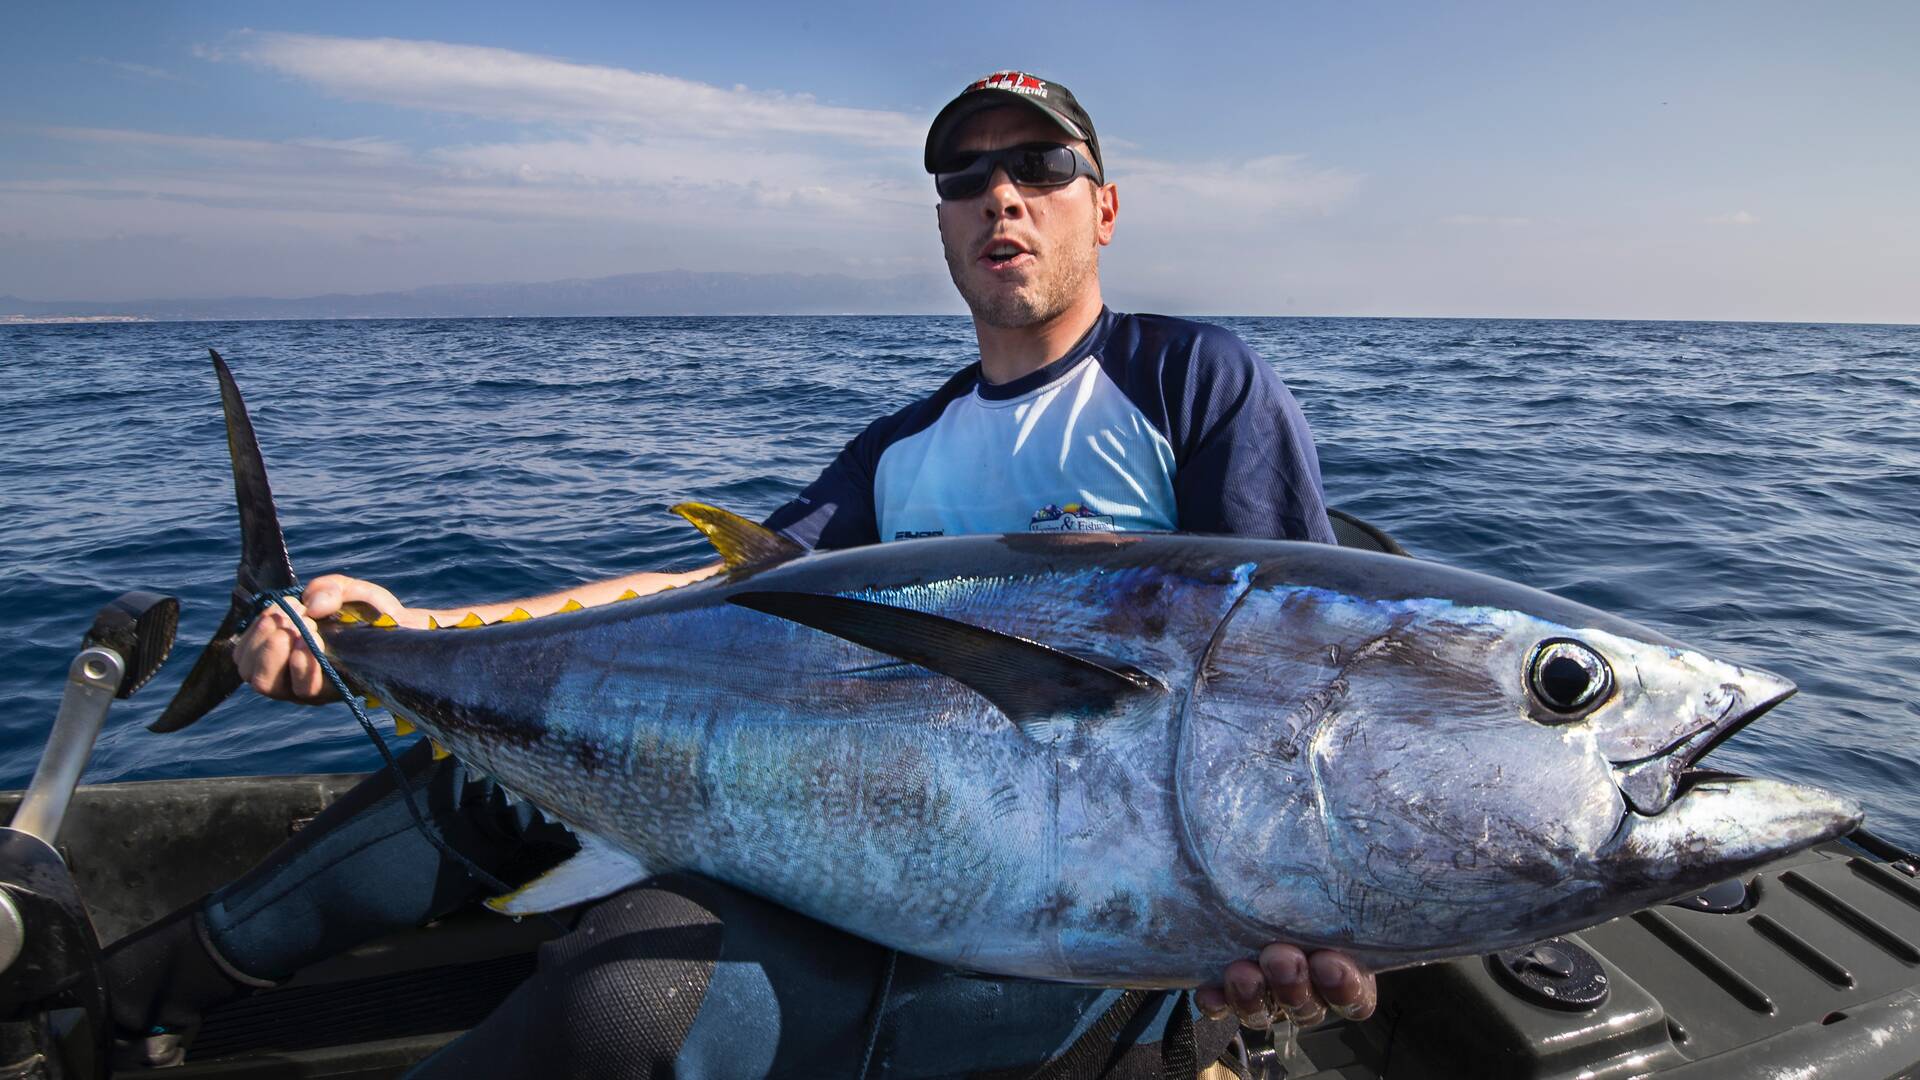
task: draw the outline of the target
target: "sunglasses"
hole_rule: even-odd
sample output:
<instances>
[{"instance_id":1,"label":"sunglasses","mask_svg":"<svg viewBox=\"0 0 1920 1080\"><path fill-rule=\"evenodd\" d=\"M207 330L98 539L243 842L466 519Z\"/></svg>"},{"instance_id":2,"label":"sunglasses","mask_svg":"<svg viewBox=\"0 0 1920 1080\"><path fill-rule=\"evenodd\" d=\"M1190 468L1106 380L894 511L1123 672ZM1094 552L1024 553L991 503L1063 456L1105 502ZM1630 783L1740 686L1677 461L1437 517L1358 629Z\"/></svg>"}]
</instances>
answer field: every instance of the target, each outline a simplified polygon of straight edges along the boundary
<instances>
[{"instance_id":1,"label":"sunglasses","mask_svg":"<svg viewBox=\"0 0 1920 1080\"><path fill-rule=\"evenodd\" d=\"M1096 185L1103 182L1099 169L1084 155L1074 148L1055 143L1029 143L997 150L957 156L949 162L949 169L935 173L936 190L940 197L948 200L970 198L986 190L996 168L1004 168L1013 183L1030 187L1056 187L1064 185L1083 175L1091 178Z\"/></svg>"}]
</instances>

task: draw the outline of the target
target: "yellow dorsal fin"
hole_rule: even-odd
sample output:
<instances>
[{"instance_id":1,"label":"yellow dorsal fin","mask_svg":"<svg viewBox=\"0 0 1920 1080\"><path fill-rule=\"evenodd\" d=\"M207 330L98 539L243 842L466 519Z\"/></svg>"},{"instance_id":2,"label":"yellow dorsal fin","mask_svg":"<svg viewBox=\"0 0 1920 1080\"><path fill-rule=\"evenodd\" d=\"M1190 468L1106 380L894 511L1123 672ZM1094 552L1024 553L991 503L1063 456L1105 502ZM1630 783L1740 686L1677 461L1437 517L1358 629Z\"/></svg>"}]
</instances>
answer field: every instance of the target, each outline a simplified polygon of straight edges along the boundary
<instances>
[{"instance_id":1,"label":"yellow dorsal fin","mask_svg":"<svg viewBox=\"0 0 1920 1080\"><path fill-rule=\"evenodd\" d=\"M703 503L685 502L672 507L673 511L704 532L730 570L771 565L804 554L803 548L775 532L733 513Z\"/></svg>"},{"instance_id":2,"label":"yellow dorsal fin","mask_svg":"<svg viewBox=\"0 0 1920 1080\"><path fill-rule=\"evenodd\" d=\"M382 613L372 605L361 601L350 601L343 604L334 617L339 622L348 624L361 623L368 623L379 625L378 620L383 617Z\"/></svg>"},{"instance_id":3,"label":"yellow dorsal fin","mask_svg":"<svg viewBox=\"0 0 1920 1080\"><path fill-rule=\"evenodd\" d=\"M384 704L381 699L373 695L366 695L364 699L364 707L369 710L384 708Z\"/></svg>"},{"instance_id":4,"label":"yellow dorsal fin","mask_svg":"<svg viewBox=\"0 0 1920 1080\"><path fill-rule=\"evenodd\" d=\"M484 621L474 612L469 612L460 620L452 625L456 628L473 628L486 625Z\"/></svg>"},{"instance_id":5,"label":"yellow dorsal fin","mask_svg":"<svg viewBox=\"0 0 1920 1080\"><path fill-rule=\"evenodd\" d=\"M394 719L394 728L396 737L405 737L414 734L416 729L412 723L403 717L396 715Z\"/></svg>"},{"instance_id":6,"label":"yellow dorsal fin","mask_svg":"<svg viewBox=\"0 0 1920 1080\"><path fill-rule=\"evenodd\" d=\"M432 615L427 615L427 629L432 630L442 629L440 625Z\"/></svg>"},{"instance_id":7,"label":"yellow dorsal fin","mask_svg":"<svg viewBox=\"0 0 1920 1080\"><path fill-rule=\"evenodd\" d=\"M391 616L383 612L379 614L377 618L372 621L371 625L377 628L394 628L399 625Z\"/></svg>"},{"instance_id":8,"label":"yellow dorsal fin","mask_svg":"<svg viewBox=\"0 0 1920 1080\"><path fill-rule=\"evenodd\" d=\"M639 594L632 589L628 589L615 599L621 601L637 599Z\"/></svg>"},{"instance_id":9,"label":"yellow dorsal fin","mask_svg":"<svg viewBox=\"0 0 1920 1080\"><path fill-rule=\"evenodd\" d=\"M575 599L569 598L557 611L561 613L582 610L584 606Z\"/></svg>"},{"instance_id":10,"label":"yellow dorsal fin","mask_svg":"<svg viewBox=\"0 0 1920 1080\"><path fill-rule=\"evenodd\" d=\"M430 740L431 744L431 755L433 760L441 760L450 756L450 752L446 748L436 741Z\"/></svg>"}]
</instances>

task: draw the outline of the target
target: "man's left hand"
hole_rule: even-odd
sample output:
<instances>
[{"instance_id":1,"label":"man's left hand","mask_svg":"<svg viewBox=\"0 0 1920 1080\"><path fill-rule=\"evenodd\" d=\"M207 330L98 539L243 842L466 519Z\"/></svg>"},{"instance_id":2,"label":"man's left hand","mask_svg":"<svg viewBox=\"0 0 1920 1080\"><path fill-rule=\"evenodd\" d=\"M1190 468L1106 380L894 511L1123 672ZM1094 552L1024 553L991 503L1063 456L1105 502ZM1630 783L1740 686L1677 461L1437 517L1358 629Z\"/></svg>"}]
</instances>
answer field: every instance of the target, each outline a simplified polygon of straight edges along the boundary
<instances>
[{"instance_id":1,"label":"man's left hand","mask_svg":"<svg viewBox=\"0 0 1920 1080\"><path fill-rule=\"evenodd\" d=\"M1221 984L1200 988L1195 995L1196 1004L1208 1016L1219 1020L1232 1011L1248 1028L1265 1029L1278 1020L1290 1019L1304 1027L1320 1023L1330 1011L1342 1018L1360 1020L1372 1015L1377 1001L1376 979L1345 954L1327 949L1309 955L1296 946L1275 943L1267 945L1256 960L1237 960L1226 966Z\"/></svg>"}]
</instances>

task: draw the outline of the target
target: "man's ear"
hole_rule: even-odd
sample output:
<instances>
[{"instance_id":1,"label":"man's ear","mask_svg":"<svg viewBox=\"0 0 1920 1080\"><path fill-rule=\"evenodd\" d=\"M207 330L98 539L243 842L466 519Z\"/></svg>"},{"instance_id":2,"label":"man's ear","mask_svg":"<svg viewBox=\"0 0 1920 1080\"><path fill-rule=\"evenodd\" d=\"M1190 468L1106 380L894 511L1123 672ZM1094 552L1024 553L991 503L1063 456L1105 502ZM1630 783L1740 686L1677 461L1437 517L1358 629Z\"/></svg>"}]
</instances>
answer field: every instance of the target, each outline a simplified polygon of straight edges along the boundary
<instances>
[{"instance_id":1,"label":"man's ear","mask_svg":"<svg viewBox=\"0 0 1920 1080\"><path fill-rule=\"evenodd\" d=\"M1097 217L1097 241L1103 246L1111 243L1117 219L1119 204L1117 185L1109 183L1095 189L1095 205Z\"/></svg>"}]
</instances>

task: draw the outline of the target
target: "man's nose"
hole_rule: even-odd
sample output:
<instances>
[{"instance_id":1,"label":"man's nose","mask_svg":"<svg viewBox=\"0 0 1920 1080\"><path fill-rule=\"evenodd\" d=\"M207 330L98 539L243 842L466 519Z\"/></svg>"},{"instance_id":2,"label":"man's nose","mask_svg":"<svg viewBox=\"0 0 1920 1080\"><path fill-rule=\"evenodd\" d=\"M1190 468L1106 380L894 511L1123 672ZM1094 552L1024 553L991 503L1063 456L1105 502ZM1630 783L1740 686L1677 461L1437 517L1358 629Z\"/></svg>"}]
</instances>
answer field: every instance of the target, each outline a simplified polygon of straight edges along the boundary
<instances>
[{"instance_id":1,"label":"man's nose","mask_svg":"<svg viewBox=\"0 0 1920 1080\"><path fill-rule=\"evenodd\" d=\"M990 220L1002 217L1019 217L1023 214L1024 197L1020 188L1011 178L1004 166L996 166L990 177L983 195L984 214Z\"/></svg>"}]
</instances>

